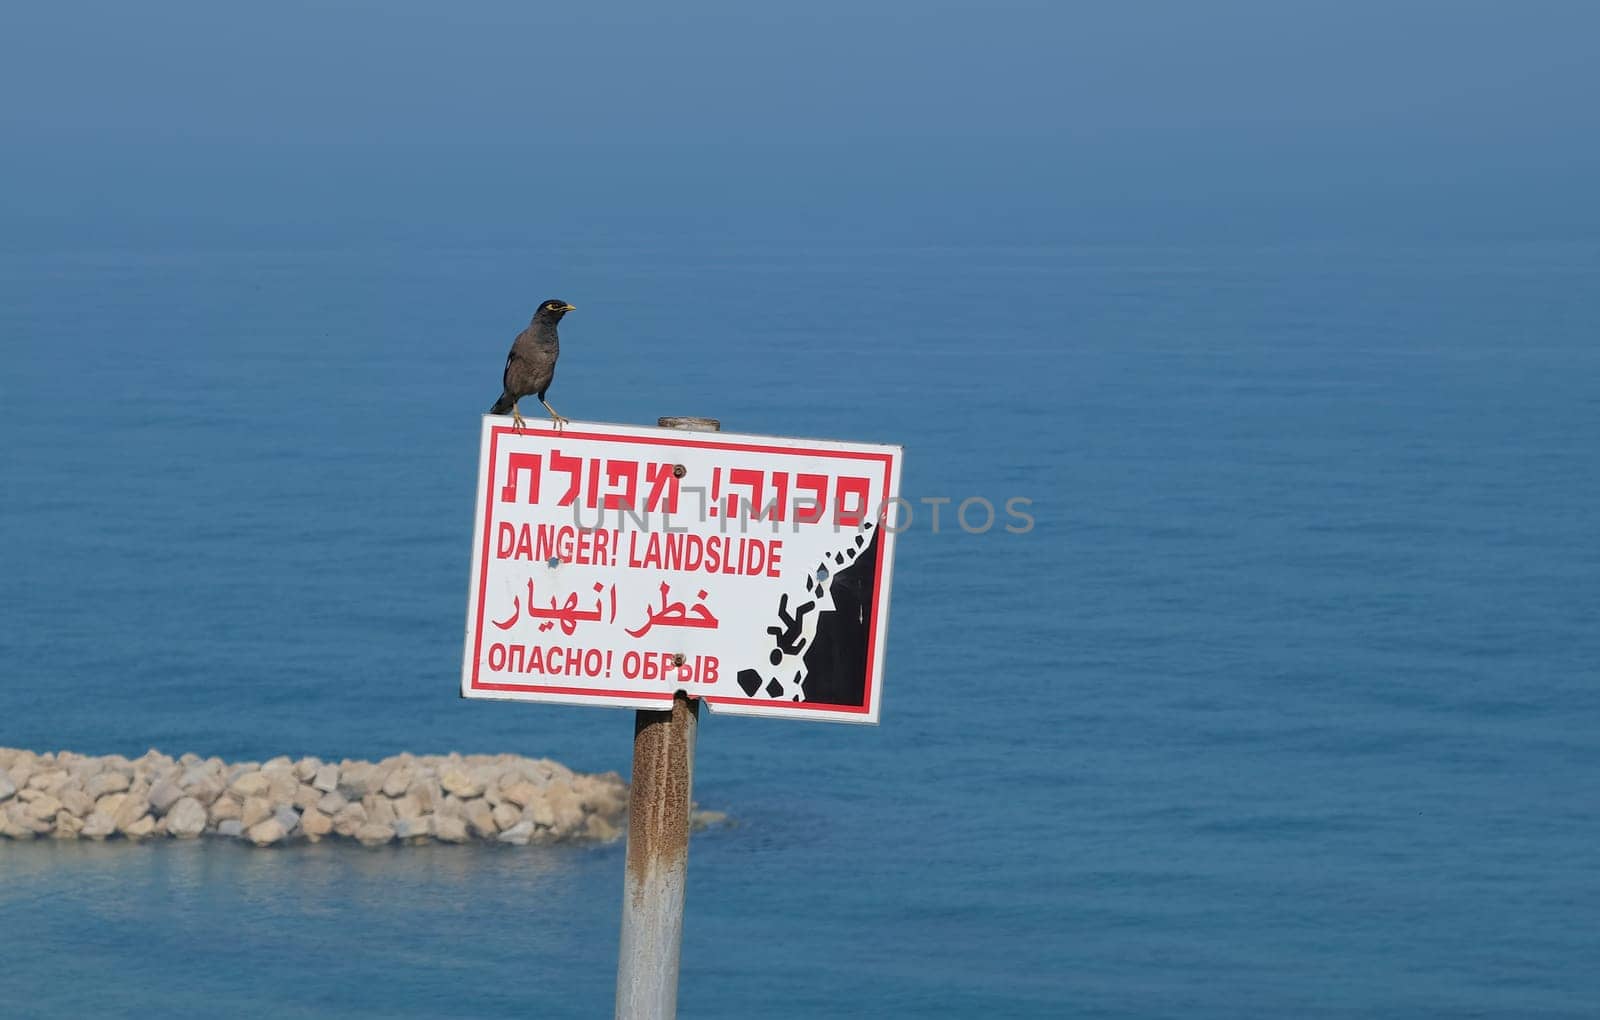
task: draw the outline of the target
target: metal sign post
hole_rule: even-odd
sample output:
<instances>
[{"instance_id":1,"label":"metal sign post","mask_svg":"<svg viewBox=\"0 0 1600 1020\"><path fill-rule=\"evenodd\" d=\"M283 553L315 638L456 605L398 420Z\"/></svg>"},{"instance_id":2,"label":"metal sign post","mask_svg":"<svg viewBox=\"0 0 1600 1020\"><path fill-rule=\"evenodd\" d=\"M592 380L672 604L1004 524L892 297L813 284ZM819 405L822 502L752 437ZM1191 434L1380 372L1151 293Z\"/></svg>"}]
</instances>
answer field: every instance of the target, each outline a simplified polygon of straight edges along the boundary
<instances>
[{"instance_id":1,"label":"metal sign post","mask_svg":"<svg viewBox=\"0 0 1600 1020\"><path fill-rule=\"evenodd\" d=\"M615 1011L618 1020L664 1020L675 1016L686 883L691 795L699 703L679 692L670 711L638 711L636 715L630 808Z\"/></svg>"},{"instance_id":2,"label":"metal sign post","mask_svg":"<svg viewBox=\"0 0 1600 1020\"><path fill-rule=\"evenodd\" d=\"M675 1016L686 880L694 756L700 703L679 691L669 711L637 711L635 723L626 862L615 1010L617 1020L666 1020ZM663 417L657 422L661 427L700 431L718 431L720 423L712 419Z\"/></svg>"},{"instance_id":3,"label":"metal sign post","mask_svg":"<svg viewBox=\"0 0 1600 1020\"><path fill-rule=\"evenodd\" d=\"M481 422L479 473L461 680L462 697L623 708L637 712L615 1016L656 1020L675 1016L686 883L694 750L699 711L872 726L879 721L895 533L888 510L898 498L902 453L898 445L727 433L711 418L661 418L656 427L572 421L563 428L529 428L490 414Z\"/></svg>"}]
</instances>

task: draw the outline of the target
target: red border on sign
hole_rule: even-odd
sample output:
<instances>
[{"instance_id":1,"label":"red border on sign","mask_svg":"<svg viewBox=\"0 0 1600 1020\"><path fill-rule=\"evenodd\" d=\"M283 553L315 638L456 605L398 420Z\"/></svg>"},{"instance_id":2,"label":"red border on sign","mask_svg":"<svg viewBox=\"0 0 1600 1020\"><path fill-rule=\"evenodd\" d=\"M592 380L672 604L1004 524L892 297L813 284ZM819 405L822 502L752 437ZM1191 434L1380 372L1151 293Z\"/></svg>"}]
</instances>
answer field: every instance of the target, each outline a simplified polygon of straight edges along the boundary
<instances>
[{"instance_id":1,"label":"red border on sign","mask_svg":"<svg viewBox=\"0 0 1600 1020\"><path fill-rule=\"evenodd\" d=\"M501 435L515 432L512 426L496 426L491 429L481 556L473 667L470 685L472 690L602 696L669 702L679 687L657 692L479 681L494 502L498 441ZM878 527L886 527L893 462L892 454L820 449L696 438L667 432L660 436L615 435L574 430L562 431L562 437L612 442L686 447L741 452L752 452L874 461L883 463L882 505L885 515ZM701 695L705 702L861 714L871 713L879 619L887 594L882 587L882 574L888 551L880 546L875 572L874 591L875 603L867 640L868 652L863 702L860 706L810 702L786 702L763 699Z\"/></svg>"}]
</instances>

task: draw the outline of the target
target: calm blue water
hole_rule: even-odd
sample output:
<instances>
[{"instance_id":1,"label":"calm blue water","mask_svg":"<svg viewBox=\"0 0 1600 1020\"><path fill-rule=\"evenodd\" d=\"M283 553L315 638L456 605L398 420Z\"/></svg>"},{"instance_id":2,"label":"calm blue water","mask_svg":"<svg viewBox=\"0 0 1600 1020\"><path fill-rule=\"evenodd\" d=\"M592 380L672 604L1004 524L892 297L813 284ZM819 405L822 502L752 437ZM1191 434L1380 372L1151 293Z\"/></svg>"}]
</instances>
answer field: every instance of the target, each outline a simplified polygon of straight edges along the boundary
<instances>
[{"instance_id":1,"label":"calm blue water","mask_svg":"<svg viewBox=\"0 0 1600 1020\"><path fill-rule=\"evenodd\" d=\"M696 245L458 250L62 250L0 254L0 744L92 752L376 756L403 750L550 754L584 770L628 769L630 713L459 701L457 697L479 414L495 398L505 347L540 298L574 301L552 403L574 419L646 422L669 413L716 415L732 430L903 442L907 496L1034 500L1031 534L931 532L925 510L899 543L883 726L872 729L711 717L702 728L695 793L740 821L694 842L680 1002L686 1016L1212 1017L1407 1016L1594 1017L1600 998L1600 245L1575 244L1079 247L997 249L747 248ZM540 853L438 848L372 853L327 846L264 854L226 845L0 845L0 1012L42 1016L596 1016L610 1010L622 864L620 848Z\"/></svg>"}]
</instances>

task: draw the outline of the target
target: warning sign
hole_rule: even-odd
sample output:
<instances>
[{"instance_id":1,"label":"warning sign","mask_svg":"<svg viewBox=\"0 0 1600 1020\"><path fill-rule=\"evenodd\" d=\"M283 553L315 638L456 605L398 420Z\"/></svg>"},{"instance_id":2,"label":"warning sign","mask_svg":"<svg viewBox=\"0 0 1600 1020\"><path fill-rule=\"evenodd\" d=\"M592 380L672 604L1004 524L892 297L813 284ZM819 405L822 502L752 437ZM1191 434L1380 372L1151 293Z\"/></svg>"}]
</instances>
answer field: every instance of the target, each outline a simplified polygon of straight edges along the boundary
<instances>
[{"instance_id":1,"label":"warning sign","mask_svg":"<svg viewBox=\"0 0 1600 1020\"><path fill-rule=\"evenodd\" d=\"M889 446L581 423L516 431L503 417L484 416L462 683L463 697L665 709L680 688L720 712L863 723L878 722L894 539L886 511L898 491L902 450Z\"/></svg>"}]
</instances>

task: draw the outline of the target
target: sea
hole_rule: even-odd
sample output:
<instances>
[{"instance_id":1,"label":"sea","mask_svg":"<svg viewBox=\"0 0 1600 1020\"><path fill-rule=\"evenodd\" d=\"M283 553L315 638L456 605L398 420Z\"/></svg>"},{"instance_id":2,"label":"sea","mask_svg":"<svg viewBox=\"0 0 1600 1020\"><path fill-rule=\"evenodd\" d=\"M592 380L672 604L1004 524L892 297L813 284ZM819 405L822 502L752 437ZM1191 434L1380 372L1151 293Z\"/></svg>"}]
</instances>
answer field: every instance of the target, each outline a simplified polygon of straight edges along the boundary
<instances>
[{"instance_id":1,"label":"sea","mask_svg":"<svg viewBox=\"0 0 1600 1020\"><path fill-rule=\"evenodd\" d=\"M506 347L543 298L571 301L551 404L573 420L652 424L659 415L711 415L728 431L901 443L910 520L898 539L880 726L705 716L695 764L695 799L731 819L693 838L678 998L684 1017L1460 1017L1600 1017L1600 242L1535 238L903 245L812 238L788 243L702 238L442 246L424 240L0 245L0 746L84 752L375 758L404 751L548 755L580 770L628 772L633 718L621 710L463 701L458 697L480 418L496 396ZM612 1010L624 848L302 846L266 851L213 841L0 844L0 1015L8 1017L595 1017Z\"/></svg>"}]
</instances>

